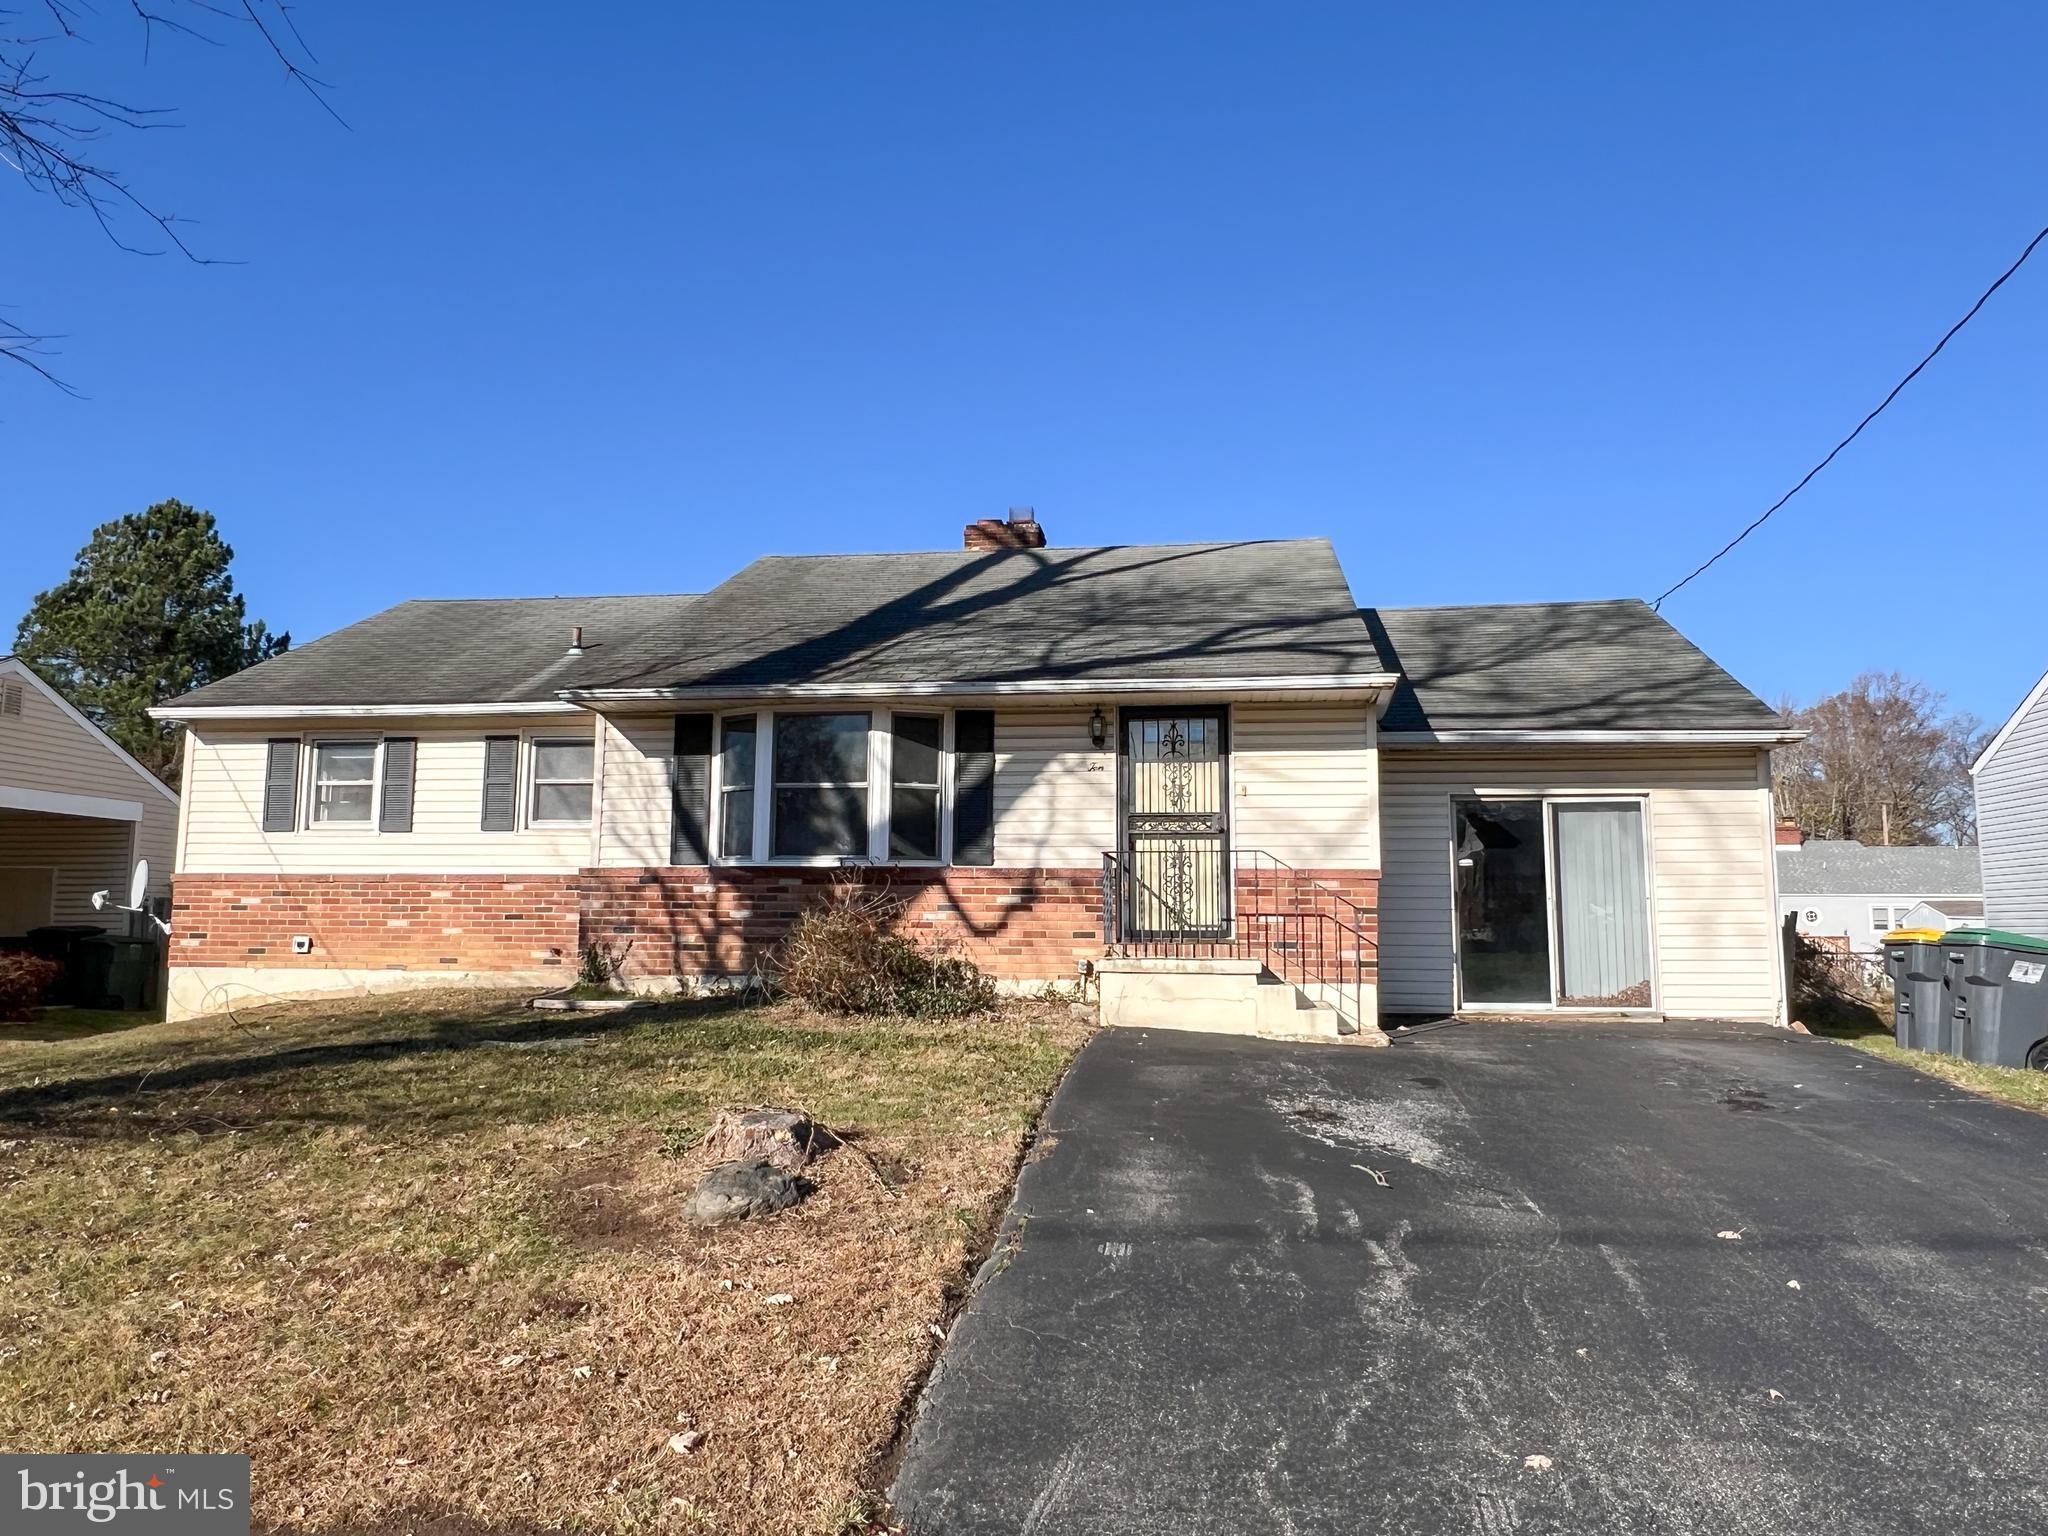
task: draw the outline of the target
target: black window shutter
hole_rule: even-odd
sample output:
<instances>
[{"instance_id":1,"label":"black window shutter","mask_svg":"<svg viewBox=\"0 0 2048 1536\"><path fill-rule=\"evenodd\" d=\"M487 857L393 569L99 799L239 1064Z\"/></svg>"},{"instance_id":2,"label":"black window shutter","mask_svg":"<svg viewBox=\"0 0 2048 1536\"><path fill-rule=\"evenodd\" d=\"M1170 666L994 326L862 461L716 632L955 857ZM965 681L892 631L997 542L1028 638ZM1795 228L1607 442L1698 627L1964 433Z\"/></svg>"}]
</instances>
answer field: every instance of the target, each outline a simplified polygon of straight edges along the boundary
<instances>
[{"instance_id":1,"label":"black window shutter","mask_svg":"<svg viewBox=\"0 0 2048 1536\"><path fill-rule=\"evenodd\" d=\"M408 833L412 831L417 740L413 738L387 737L383 743L383 764L379 821L379 831L390 833Z\"/></svg>"},{"instance_id":2,"label":"black window shutter","mask_svg":"<svg viewBox=\"0 0 2048 1536\"><path fill-rule=\"evenodd\" d=\"M674 716L673 754L670 767L672 817L670 863L676 865L701 865L709 863L709 799L713 717L709 712Z\"/></svg>"},{"instance_id":3,"label":"black window shutter","mask_svg":"<svg viewBox=\"0 0 2048 1536\"><path fill-rule=\"evenodd\" d=\"M297 809L297 786L300 742L295 738L269 740L263 801L262 826L265 832L291 831L295 829Z\"/></svg>"},{"instance_id":4,"label":"black window shutter","mask_svg":"<svg viewBox=\"0 0 2048 1536\"><path fill-rule=\"evenodd\" d=\"M481 826L484 831L512 831L516 825L517 771L519 739L515 736L485 736L485 758Z\"/></svg>"},{"instance_id":5,"label":"black window shutter","mask_svg":"<svg viewBox=\"0 0 2048 1536\"><path fill-rule=\"evenodd\" d=\"M995 764L993 711L961 709L954 714L954 823L953 862L958 865L993 866L994 796Z\"/></svg>"}]
</instances>

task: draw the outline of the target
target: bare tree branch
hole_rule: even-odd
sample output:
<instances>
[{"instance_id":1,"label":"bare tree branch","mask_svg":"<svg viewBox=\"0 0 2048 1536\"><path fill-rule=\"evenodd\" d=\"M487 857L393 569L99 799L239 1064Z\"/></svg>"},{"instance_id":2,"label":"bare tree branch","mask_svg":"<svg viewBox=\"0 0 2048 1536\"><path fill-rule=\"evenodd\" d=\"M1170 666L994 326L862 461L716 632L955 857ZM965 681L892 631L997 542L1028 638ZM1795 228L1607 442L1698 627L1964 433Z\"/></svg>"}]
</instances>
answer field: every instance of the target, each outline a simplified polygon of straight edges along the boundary
<instances>
[{"instance_id":1,"label":"bare tree branch","mask_svg":"<svg viewBox=\"0 0 2048 1536\"><path fill-rule=\"evenodd\" d=\"M176 127L170 108L136 105L73 83L57 72L93 59L84 27L92 8L81 0L40 0L40 12L54 32L0 36L0 165L14 172L28 189L90 216L115 247L132 254L157 255L172 251L199 265L217 262L189 244L178 226L189 223L138 192L105 156L105 146L118 131ZM306 68L315 61L284 0L234 0L233 8L207 0L125 0L129 19L140 27L145 63L157 30L214 46L225 46L219 33L251 35L334 120L347 126L325 96L330 87ZM0 322L0 357L17 362L72 393L41 359L40 345L51 338ZM159 239L136 244L131 230L154 230ZM18 18L19 11L0 10L0 18Z\"/></svg>"}]
</instances>

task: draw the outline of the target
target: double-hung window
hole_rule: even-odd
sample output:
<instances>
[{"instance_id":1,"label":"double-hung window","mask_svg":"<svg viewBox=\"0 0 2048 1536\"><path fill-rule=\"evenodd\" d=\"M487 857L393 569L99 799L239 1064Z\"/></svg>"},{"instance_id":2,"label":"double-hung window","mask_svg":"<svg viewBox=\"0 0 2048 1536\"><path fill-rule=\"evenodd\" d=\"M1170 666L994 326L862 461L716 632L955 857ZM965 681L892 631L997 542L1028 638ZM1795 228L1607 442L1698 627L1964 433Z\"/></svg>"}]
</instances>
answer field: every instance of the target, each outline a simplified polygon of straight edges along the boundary
<instances>
[{"instance_id":1,"label":"double-hung window","mask_svg":"<svg viewBox=\"0 0 2048 1536\"><path fill-rule=\"evenodd\" d=\"M594 743L589 739L535 739L531 749L531 777L529 823L535 825L587 824L591 818L594 776Z\"/></svg>"},{"instance_id":2,"label":"double-hung window","mask_svg":"<svg viewBox=\"0 0 2048 1536\"><path fill-rule=\"evenodd\" d=\"M889 856L894 860L937 862L941 856L941 814L944 717L918 714L894 713L891 724L891 789L889 811Z\"/></svg>"},{"instance_id":3,"label":"double-hung window","mask_svg":"<svg viewBox=\"0 0 2048 1536\"><path fill-rule=\"evenodd\" d=\"M752 858L756 791L758 716L749 715L724 717L719 748L719 785L716 821L719 854L721 858L744 861Z\"/></svg>"},{"instance_id":4,"label":"double-hung window","mask_svg":"<svg viewBox=\"0 0 2048 1536\"><path fill-rule=\"evenodd\" d=\"M376 741L318 741L312 745L312 790L310 822L314 825L370 824L372 818L377 750Z\"/></svg>"},{"instance_id":5,"label":"double-hung window","mask_svg":"<svg viewBox=\"0 0 2048 1536\"><path fill-rule=\"evenodd\" d=\"M772 752L771 853L776 858L807 858L866 855L869 850L869 715L865 713L776 714Z\"/></svg>"}]
</instances>

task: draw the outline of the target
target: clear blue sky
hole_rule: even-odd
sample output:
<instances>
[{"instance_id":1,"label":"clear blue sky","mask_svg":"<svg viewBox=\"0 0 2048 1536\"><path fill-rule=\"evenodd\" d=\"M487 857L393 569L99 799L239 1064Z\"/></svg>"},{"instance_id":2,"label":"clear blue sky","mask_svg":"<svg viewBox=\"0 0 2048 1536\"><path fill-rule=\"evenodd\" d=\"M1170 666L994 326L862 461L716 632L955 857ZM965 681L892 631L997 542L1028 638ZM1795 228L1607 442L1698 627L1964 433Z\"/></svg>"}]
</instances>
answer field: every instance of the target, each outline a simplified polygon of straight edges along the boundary
<instances>
[{"instance_id":1,"label":"clear blue sky","mask_svg":"<svg viewBox=\"0 0 2048 1536\"><path fill-rule=\"evenodd\" d=\"M91 398L77 401L0 369L0 623L58 578L94 523L173 495L222 519L254 614L307 639L407 596L706 589L760 553L952 547L964 519L1032 503L1057 544L1329 534L1362 602L1404 604L1655 594L1767 505L1865 412L2048 218L2048 119L2039 112L2048 14L2036 5L1032 5L747 3L595 7L307 0L296 11L352 131L342 131L248 50L159 41L147 71L123 7L101 6L93 79L183 107L184 127L110 151L224 266L120 255L85 221L9 189L0 294L21 322L69 333L55 364ZM1766 697L1830 692L1863 668L1907 670L1996 720L2048 664L2040 545L2048 528L2048 254L2041 255L1838 464L1668 614ZM1941 536L1963 552L1938 580Z\"/></svg>"}]
</instances>

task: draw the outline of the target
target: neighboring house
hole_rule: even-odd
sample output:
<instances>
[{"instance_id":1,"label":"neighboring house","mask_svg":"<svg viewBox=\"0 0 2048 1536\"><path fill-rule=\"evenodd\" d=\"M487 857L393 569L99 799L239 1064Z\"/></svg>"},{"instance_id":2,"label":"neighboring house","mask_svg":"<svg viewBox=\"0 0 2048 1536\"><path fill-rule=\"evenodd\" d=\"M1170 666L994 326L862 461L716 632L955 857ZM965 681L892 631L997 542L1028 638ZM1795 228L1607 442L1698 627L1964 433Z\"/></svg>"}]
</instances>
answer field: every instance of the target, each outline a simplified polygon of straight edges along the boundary
<instances>
[{"instance_id":1,"label":"neighboring house","mask_svg":"<svg viewBox=\"0 0 2048 1536\"><path fill-rule=\"evenodd\" d=\"M1778 884L1781 913L1795 917L1798 933L1817 939L1842 941L1852 952L1878 954L1883 936L1894 929L1916 925L1915 910L1924 906L1946 920L1932 925L1945 928L1984 920L1977 848L1937 846L1867 846L1856 840L1806 839L1792 826L1778 828Z\"/></svg>"},{"instance_id":2,"label":"neighboring house","mask_svg":"<svg viewBox=\"0 0 2048 1536\"><path fill-rule=\"evenodd\" d=\"M109 890L125 902L134 861L144 856L151 862L150 896L169 895L178 817L178 797L16 657L0 657L0 938L22 936L30 929L57 924L91 924L125 932L127 917L96 912L90 901L95 890Z\"/></svg>"},{"instance_id":3,"label":"neighboring house","mask_svg":"<svg viewBox=\"0 0 2048 1536\"><path fill-rule=\"evenodd\" d=\"M763 558L704 596L409 602L163 707L189 728L171 982L173 1012L198 1012L231 998L431 983L561 985L593 944L625 949L625 975L645 990L721 982L757 966L804 905L849 879L888 894L911 932L952 940L1006 984L1155 968L1188 998L1258 975L1353 1028L1386 1012L1646 1010L1762 1021L1782 1014L1768 748L1792 738L1774 713L1638 601L1361 611L1327 541L1052 549L1034 519L972 523L955 553Z\"/></svg>"},{"instance_id":4,"label":"neighboring house","mask_svg":"<svg viewBox=\"0 0 2048 1536\"><path fill-rule=\"evenodd\" d=\"M1970 770L1975 795L1987 920L1995 927L2048 937L2048 675L2044 675L1989 743Z\"/></svg>"}]
</instances>

